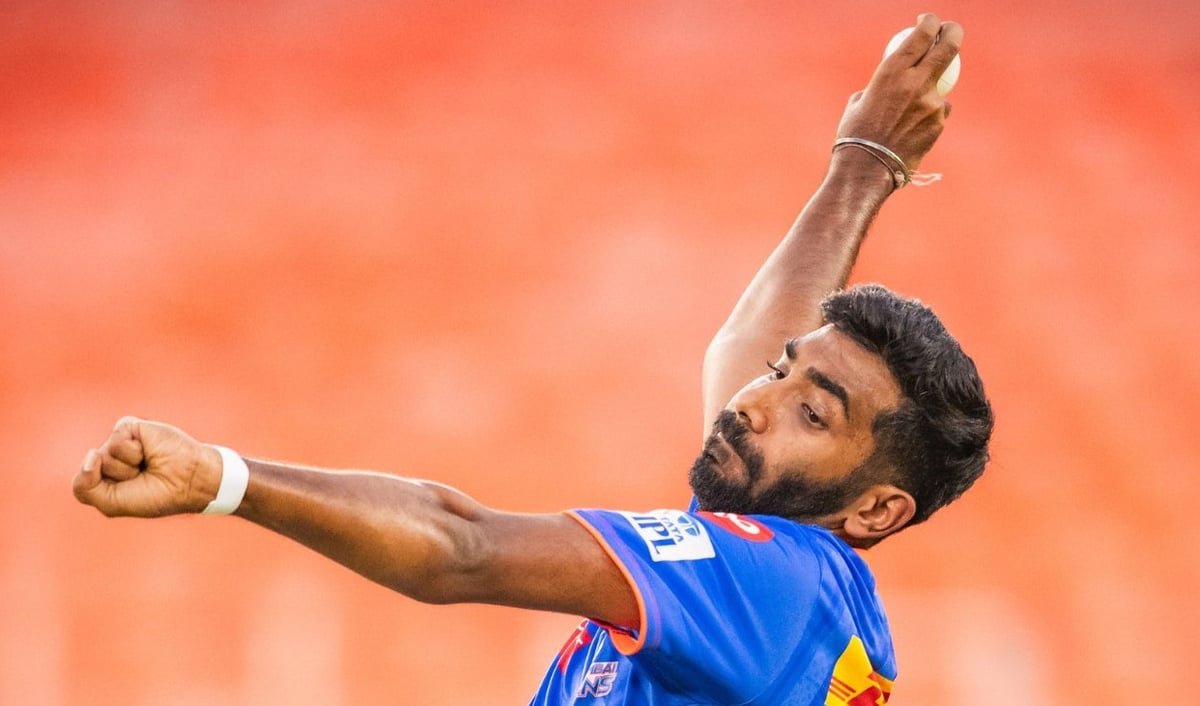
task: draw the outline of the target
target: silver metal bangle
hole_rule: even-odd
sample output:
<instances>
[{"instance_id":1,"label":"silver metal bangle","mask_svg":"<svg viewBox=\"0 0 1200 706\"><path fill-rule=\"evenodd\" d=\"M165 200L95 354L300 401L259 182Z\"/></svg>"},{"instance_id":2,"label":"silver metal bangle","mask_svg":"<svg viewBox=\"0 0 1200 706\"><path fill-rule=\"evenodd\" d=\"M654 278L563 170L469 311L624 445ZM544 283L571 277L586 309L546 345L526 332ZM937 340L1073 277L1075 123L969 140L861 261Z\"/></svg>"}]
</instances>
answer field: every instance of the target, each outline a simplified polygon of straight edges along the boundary
<instances>
[{"instance_id":1,"label":"silver metal bangle","mask_svg":"<svg viewBox=\"0 0 1200 706\"><path fill-rule=\"evenodd\" d=\"M851 146L868 151L886 166L892 173L896 188L900 188L909 183L912 177L912 173L899 155L885 146L875 142L861 138L849 137L836 138L833 147L833 151L837 151L840 147ZM887 164L889 159L892 164Z\"/></svg>"}]
</instances>

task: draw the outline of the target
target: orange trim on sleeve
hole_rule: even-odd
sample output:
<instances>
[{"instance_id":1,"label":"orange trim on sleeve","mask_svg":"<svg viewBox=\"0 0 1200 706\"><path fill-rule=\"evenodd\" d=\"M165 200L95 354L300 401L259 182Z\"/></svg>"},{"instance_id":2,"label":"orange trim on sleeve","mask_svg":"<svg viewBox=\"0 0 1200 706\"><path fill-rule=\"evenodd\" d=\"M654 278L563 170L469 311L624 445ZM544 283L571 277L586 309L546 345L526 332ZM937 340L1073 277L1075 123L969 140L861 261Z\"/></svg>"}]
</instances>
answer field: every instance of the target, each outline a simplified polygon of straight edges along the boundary
<instances>
[{"instance_id":1,"label":"orange trim on sleeve","mask_svg":"<svg viewBox=\"0 0 1200 706\"><path fill-rule=\"evenodd\" d=\"M644 646L647 623L647 616L644 598L630 572L616 552L609 544L604 536L584 518L574 511L566 511L565 514L581 524L591 535L621 572L634 595L637 605L640 625L636 627L636 637L620 627L600 621L595 621L608 631L615 647L625 656L633 656Z\"/></svg>"}]
</instances>

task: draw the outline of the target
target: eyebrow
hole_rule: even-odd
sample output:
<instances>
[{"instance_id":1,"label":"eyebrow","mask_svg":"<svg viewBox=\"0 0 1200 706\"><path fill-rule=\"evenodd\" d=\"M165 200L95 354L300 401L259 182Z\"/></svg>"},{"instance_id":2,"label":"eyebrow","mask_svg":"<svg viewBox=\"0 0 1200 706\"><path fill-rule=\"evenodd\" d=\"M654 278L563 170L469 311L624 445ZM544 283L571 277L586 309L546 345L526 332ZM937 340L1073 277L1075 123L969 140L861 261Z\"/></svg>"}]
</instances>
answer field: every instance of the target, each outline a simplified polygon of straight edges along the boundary
<instances>
[{"instance_id":1,"label":"eyebrow","mask_svg":"<svg viewBox=\"0 0 1200 706\"><path fill-rule=\"evenodd\" d=\"M844 387L816 369L809 367L805 372L806 377L817 386L831 394L841 402L845 418L848 422L850 418L848 393ZM796 349L799 339L794 338L787 341L784 346L787 359L794 362L796 358Z\"/></svg>"},{"instance_id":2,"label":"eyebrow","mask_svg":"<svg viewBox=\"0 0 1200 706\"><path fill-rule=\"evenodd\" d=\"M814 368L810 367L805 371L806 377L816 385L836 397L842 404L844 416L848 422L850 418L848 394L844 387L834 381L824 374Z\"/></svg>"}]
</instances>

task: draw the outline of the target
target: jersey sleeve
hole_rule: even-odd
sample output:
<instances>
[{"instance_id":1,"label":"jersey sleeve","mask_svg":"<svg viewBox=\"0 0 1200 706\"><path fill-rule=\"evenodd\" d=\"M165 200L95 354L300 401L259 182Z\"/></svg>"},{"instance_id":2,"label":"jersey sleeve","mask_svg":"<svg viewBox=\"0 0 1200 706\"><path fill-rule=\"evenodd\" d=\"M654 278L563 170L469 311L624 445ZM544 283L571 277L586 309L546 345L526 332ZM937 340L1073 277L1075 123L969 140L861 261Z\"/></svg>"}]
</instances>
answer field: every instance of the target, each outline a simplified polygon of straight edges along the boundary
<instances>
[{"instance_id":1,"label":"jersey sleeve","mask_svg":"<svg viewBox=\"0 0 1200 706\"><path fill-rule=\"evenodd\" d=\"M637 513L579 509L570 514L591 532L625 575L636 596L641 620L640 630L629 632L609 628L615 647L657 673L663 681L698 699L737 704L760 692L791 658L818 601L821 563L809 545L792 537L782 539L757 520L664 510Z\"/></svg>"}]
</instances>

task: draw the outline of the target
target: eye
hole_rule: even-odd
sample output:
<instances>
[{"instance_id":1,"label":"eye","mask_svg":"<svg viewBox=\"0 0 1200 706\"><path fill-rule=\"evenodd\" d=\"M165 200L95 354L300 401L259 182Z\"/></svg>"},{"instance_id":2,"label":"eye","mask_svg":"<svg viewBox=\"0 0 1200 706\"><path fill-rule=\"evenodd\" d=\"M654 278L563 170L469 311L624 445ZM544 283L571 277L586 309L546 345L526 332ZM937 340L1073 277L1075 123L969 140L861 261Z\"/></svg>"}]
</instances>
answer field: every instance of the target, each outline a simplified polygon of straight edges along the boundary
<instances>
[{"instance_id":1,"label":"eye","mask_svg":"<svg viewBox=\"0 0 1200 706\"><path fill-rule=\"evenodd\" d=\"M824 427L825 425L821 417L807 404L805 403L801 405L803 414L808 422L818 426Z\"/></svg>"},{"instance_id":2,"label":"eye","mask_svg":"<svg viewBox=\"0 0 1200 706\"><path fill-rule=\"evenodd\" d=\"M776 380L780 380L786 378L786 371L774 364L768 361L766 366L772 371L771 377Z\"/></svg>"}]
</instances>

